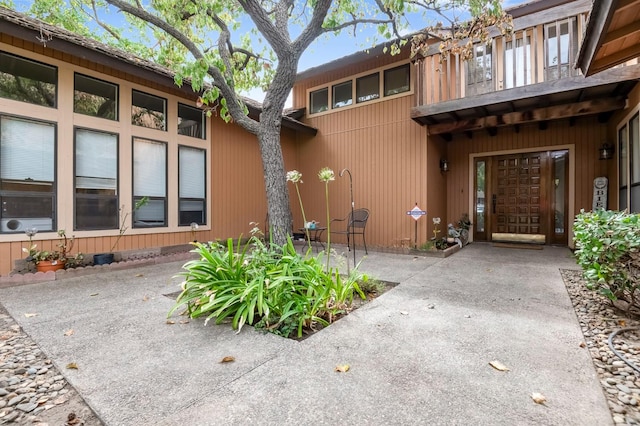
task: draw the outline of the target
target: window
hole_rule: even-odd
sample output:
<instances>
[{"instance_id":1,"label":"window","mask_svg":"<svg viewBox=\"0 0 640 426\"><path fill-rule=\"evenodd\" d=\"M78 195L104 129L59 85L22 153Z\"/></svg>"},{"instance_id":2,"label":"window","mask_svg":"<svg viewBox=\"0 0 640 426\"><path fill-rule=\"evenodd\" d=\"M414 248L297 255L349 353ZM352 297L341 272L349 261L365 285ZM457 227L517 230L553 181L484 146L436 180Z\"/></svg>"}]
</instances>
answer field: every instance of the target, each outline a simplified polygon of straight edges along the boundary
<instances>
[{"instance_id":1,"label":"window","mask_svg":"<svg viewBox=\"0 0 640 426\"><path fill-rule=\"evenodd\" d=\"M39 231L52 231L55 227L55 166L56 126L53 124L5 116L0 117L0 233L23 232L27 229L35 228Z\"/></svg>"},{"instance_id":2,"label":"window","mask_svg":"<svg viewBox=\"0 0 640 426\"><path fill-rule=\"evenodd\" d=\"M469 95L479 94L493 91L492 79L493 75L492 68L492 49L490 45L475 45L473 51L473 57L466 62L467 72L467 88L466 93Z\"/></svg>"},{"instance_id":3,"label":"window","mask_svg":"<svg viewBox=\"0 0 640 426\"><path fill-rule=\"evenodd\" d=\"M111 120L118 121L118 86L114 84L76 73L74 77L74 112L78 113Z\"/></svg>"},{"instance_id":4,"label":"window","mask_svg":"<svg viewBox=\"0 0 640 426\"><path fill-rule=\"evenodd\" d=\"M310 113L316 113L323 112L328 110L328 88L324 88L310 93Z\"/></svg>"},{"instance_id":5,"label":"window","mask_svg":"<svg viewBox=\"0 0 640 426\"><path fill-rule=\"evenodd\" d=\"M133 227L158 227L167 225L166 215L167 171L167 148L165 143L133 138L133 206L143 198L147 197L149 201L134 212Z\"/></svg>"},{"instance_id":6,"label":"window","mask_svg":"<svg viewBox=\"0 0 640 426\"><path fill-rule=\"evenodd\" d=\"M166 130L166 99L145 93L134 90L132 92L132 108L131 123L135 125L160 130Z\"/></svg>"},{"instance_id":7,"label":"window","mask_svg":"<svg viewBox=\"0 0 640 426\"><path fill-rule=\"evenodd\" d=\"M179 226L188 226L192 223L196 223L200 225L205 224L206 220L205 201L205 178L206 174L205 165L205 150L183 146L179 146Z\"/></svg>"},{"instance_id":8,"label":"window","mask_svg":"<svg viewBox=\"0 0 640 426\"><path fill-rule=\"evenodd\" d=\"M559 21L545 26L545 58L546 74L547 80L554 80L568 77L573 75L572 69L572 65L575 61L578 46L577 39L577 27L575 18L563 21Z\"/></svg>"},{"instance_id":9,"label":"window","mask_svg":"<svg viewBox=\"0 0 640 426\"><path fill-rule=\"evenodd\" d=\"M507 89L532 84L532 71L530 39L517 38L515 41L515 51L513 47L513 40L506 43L504 78L504 88Z\"/></svg>"},{"instance_id":10,"label":"window","mask_svg":"<svg viewBox=\"0 0 640 426\"><path fill-rule=\"evenodd\" d=\"M351 105L353 100L352 91L352 81L348 81L333 86L333 108L339 108L345 106Z\"/></svg>"},{"instance_id":11,"label":"window","mask_svg":"<svg viewBox=\"0 0 640 426\"><path fill-rule=\"evenodd\" d=\"M202 139L206 139L206 122L205 120L206 116L203 111L197 108L178 103L178 134Z\"/></svg>"},{"instance_id":12,"label":"window","mask_svg":"<svg viewBox=\"0 0 640 426\"><path fill-rule=\"evenodd\" d=\"M57 68L27 59L12 55L4 52L0 52L0 97L23 102L55 108L57 105Z\"/></svg>"},{"instance_id":13,"label":"window","mask_svg":"<svg viewBox=\"0 0 640 426\"><path fill-rule=\"evenodd\" d=\"M117 190L118 186L118 142L117 135L84 129L76 129L75 134L75 229L80 230L105 229L119 229L119 214Z\"/></svg>"},{"instance_id":14,"label":"window","mask_svg":"<svg viewBox=\"0 0 640 426\"><path fill-rule=\"evenodd\" d=\"M360 103L380 98L380 74L378 73L373 74L356 79L356 94L357 102Z\"/></svg>"},{"instance_id":15,"label":"window","mask_svg":"<svg viewBox=\"0 0 640 426\"><path fill-rule=\"evenodd\" d=\"M409 91L410 89L410 68L409 64L408 64L390 69L384 71L384 95L389 96Z\"/></svg>"},{"instance_id":16,"label":"window","mask_svg":"<svg viewBox=\"0 0 640 426\"><path fill-rule=\"evenodd\" d=\"M619 185L619 210L627 209L631 212L636 213L640 212L640 117L639 113L635 113L618 131L619 162Z\"/></svg>"}]
</instances>

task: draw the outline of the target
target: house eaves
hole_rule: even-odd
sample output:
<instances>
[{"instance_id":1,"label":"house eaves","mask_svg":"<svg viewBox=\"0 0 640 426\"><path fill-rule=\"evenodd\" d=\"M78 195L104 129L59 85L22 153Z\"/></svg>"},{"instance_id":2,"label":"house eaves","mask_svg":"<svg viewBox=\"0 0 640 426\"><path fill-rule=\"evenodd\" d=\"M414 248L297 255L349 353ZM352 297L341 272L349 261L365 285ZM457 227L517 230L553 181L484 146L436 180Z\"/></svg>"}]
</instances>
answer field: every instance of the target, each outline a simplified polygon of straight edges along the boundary
<instances>
[{"instance_id":1,"label":"house eaves","mask_svg":"<svg viewBox=\"0 0 640 426\"><path fill-rule=\"evenodd\" d=\"M585 76L589 76L625 62L640 56L640 0L598 0L593 3L585 32L584 41L581 46L575 66L580 69Z\"/></svg>"},{"instance_id":2,"label":"house eaves","mask_svg":"<svg viewBox=\"0 0 640 426\"><path fill-rule=\"evenodd\" d=\"M168 68L153 62L149 61L108 45L80 35L4 7L0 7L0 32L19 39L44 46L106 67L113 68L158 84L168 89L180 92L186 97L193 98L196 94L187 82L180 87L176 85L174 79L175 73ZM287 128L313 134L317 134L317 129L289 117L283 116L282 125ZM246 98L242 98L253 117L258 117L261 111L261 103Z\"/></svg>"}]
</instances>

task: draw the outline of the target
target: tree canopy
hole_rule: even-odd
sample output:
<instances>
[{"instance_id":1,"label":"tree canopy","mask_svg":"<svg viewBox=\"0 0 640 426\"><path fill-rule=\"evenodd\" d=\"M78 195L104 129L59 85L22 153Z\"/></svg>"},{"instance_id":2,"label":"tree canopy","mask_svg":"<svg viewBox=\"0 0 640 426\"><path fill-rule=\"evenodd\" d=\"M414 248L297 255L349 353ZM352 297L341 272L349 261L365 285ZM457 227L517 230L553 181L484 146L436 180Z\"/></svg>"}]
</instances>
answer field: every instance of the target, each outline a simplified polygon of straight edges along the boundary
<instances>
[{"instance_id":1,"label":"tree canopy","mask_svg":"<svg viewBox=\"0 0 640 426\"><path fill-rule=\"evenodd\" d=\"M325 35L330 37L345 31L353 31L364 26L375 27L380 38L394 40L390 54L396 53L408 40L400 36L409 30L409 15L422 14L425 18L422 36L415 39L414 51L434 39L443 43L444 48L464 50L471 48L468 40L483 39L489 26L508 24L499 0L236 0L63 0L35 0L27 13L85 36L98 37L119 48L169 67L176 73L175 84L189 83L198 95L198 103L210 113L218 114L227 121L232 121L257 137L262 157L270 223L276 243L283 243L292 225L280 139L281 118L286 99L294 84L300 58L314 41ZM266 93L259 119L249 118L240 91L260 87ZM123 12L118 25L114 24L113 14ZM13 0L0 0L0 4L13 8Z\"/></svg>"}]
</instances>

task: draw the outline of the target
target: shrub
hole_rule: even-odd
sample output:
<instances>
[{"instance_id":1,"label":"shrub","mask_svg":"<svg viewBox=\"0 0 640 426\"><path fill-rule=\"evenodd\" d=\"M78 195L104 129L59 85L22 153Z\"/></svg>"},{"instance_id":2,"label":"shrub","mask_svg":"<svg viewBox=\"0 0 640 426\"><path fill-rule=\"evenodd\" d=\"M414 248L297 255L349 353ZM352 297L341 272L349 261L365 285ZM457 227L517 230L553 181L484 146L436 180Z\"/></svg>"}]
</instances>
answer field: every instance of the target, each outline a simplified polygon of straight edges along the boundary
<instances>
[{"instance_id":1,"label":"shrub","mask_svg":"<svg viewBox=\"0 0 640 426\"><path fill-rule=\"evenodd\" d=\"M587 212L583 211L576 217L574 228L577 262L583 269L588 288L599 292L612 300L621 299L629 303L628 310L634 305L638 297L638 287L640 283L640 255L637 251L640 247L640 214L629 214L622 212L599 210L595 212Z\"/></svg>"},{"instance_id":2,"label":"shrub","mask_svg":"<svg viewBox=\"0 0 640 426\"><path fill-rule=\"evenodd\" d=\"M193 252L200 254L200 259L187 262L184 266L185 272L179 274L185 277L183 289L169 315L181 306L186 305L188 314L193 318L206 316L207 322L213 318L217 324L231 317L233 328L240 331L243 325L250 324L274 333L287 336L295 332L298 337L302 337L303 329L329 325L336 317L349 309L355 292L365 299L364 294L358 286L358 280L363 280L363 274L355 272L345 279L333 268L326 272L319 258L308 255L304 257L298 254L290 238L282 248L272 243L267 245L256 237L252 237L244 246L229 239L226 246L218 243L196 243Z\"/></svg>"}]
</instances>

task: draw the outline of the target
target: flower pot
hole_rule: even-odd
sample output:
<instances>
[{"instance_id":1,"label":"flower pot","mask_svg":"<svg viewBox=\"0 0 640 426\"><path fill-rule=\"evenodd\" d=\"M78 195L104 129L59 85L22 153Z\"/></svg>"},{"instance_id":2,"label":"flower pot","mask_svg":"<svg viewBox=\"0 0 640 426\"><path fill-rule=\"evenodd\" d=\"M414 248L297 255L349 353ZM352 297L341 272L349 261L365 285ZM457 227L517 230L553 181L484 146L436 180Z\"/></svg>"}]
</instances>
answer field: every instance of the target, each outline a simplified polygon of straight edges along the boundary
<instances>
[{"instance_id":1,"label":"flower pot","mask_svg":"<svg viewBox=\"0 0 640 426\"><path fill-rule=\"evenodd\" d=\"M54 271L62 269L65 267L65 260L54 260L50 261L46 260L42 260L37 263L36 267L38 272L43 272Z\"/></svg>"},{"instance_id":2,"label":"flower pot","mask_svg":"<svg viewBox=\"0 0 640 426\"><path fill-rule=\"evenodd\" d=\"M113 263L114 259L114 254L112 253L103 253L101 254L95 254L93 257L93 261L94 265L98 265L109 264Z\"/></svg>"}]
</instances>

